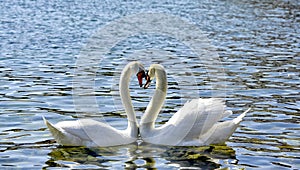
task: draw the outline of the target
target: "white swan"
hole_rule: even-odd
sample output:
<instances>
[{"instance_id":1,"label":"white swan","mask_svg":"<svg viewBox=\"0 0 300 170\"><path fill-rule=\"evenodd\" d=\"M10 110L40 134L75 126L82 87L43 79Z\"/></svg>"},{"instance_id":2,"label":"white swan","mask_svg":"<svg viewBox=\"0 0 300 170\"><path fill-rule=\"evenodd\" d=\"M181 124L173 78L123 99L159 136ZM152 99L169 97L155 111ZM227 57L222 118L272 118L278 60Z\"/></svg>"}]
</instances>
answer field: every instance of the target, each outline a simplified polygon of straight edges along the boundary
<instances>
[{"instance_id":1,"label":"white swan","mask_svg":"<svg viewBox=\"0 0 300 170\"><path fill-rule=\"evenodd\" d=\"M147 89L152 79L156 78L156 89L154 95L146 109L146 110L140 121L140 135L144 142L162 145L183 146L197 146L221 143L224 143L232 134L235 131L242 119L250 109L249 109L234 119L229 121L219 122L223 118L233 113L230 111L225 111L225 105L223 101L217 98L203 99L194 99L185 103L185 105L172 116L169 121L160 127L156 128L155 125L155 121L166 97L167 87L167 80L166 73L162 65L154 64L150 66L147 77L147 81L144 87Z\"/></svg>"},{"instance_id":2,"label":"white swan","mask_svg":"<svg viewBox=\"0 0 300 170\"><path fill-rule=\"evenodd\" d=\"M106 123L97 121L90 119L83 119L75 121L64 121L53 125L44 118L43 118L45 123L49 129L55 139L58 143L62 145L81 146L93 147L100 146L111 146L122 145L131 143L135 142L138 136L138 128L134 110L132 105L131 100L129 89L129 84L130 78L133 74L137 74L140 85L142 87L142 79L145 74L143 65L138 62L132 62L127 64L123 70L121 75L119 88L120 90L120 95L127 114L128 122L128 126L126 130L118 130L112 127Z\"/></svg>"}]
</instances>

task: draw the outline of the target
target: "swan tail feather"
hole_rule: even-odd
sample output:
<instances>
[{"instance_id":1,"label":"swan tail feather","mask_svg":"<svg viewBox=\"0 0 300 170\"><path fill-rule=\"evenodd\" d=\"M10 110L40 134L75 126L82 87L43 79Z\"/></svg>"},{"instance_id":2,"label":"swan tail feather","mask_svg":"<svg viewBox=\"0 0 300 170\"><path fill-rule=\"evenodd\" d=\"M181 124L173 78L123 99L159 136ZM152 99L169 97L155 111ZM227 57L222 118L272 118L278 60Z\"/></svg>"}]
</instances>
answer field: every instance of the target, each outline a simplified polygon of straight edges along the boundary
<instances>
[{"instance_id":1,"label":"swan tail feather","mask_svg":"<svg viewBox=\"0 0 300 170\"><path fill-rule=\"evenodd\" d=\"M48 128L52 135L58 143L61 143L60 140L61 139L65 138L66 135L59 129L52 124L43 116L44 123L46 124Z\"/></svg>"},{"instance_id":2,"label":"swan tail feather","mask_svg":"<svg viewBox=\"0 0 300 170\"><path fill-rule=\"evenodd\" d=\"M236 118L232 121L236 124L239 124L246 115L251 109L250 107L249 109L248 109Z\"/></svg>"},{"instance_id":3,"label":"swan tail feather","mask_svg":"<svg viewBox=\"0 0 300 170\"><path fill-rule=\"evenodd\" d=\"M208 132L199 136L199 143L206 144L206 145L211 144L218 144L226 142L238 127L240 123L242 120L251 109L250 107L249 109L248 109L236 118L232 120L221 122L219 122L212 127Z\"/></svg>"}]
</instances>

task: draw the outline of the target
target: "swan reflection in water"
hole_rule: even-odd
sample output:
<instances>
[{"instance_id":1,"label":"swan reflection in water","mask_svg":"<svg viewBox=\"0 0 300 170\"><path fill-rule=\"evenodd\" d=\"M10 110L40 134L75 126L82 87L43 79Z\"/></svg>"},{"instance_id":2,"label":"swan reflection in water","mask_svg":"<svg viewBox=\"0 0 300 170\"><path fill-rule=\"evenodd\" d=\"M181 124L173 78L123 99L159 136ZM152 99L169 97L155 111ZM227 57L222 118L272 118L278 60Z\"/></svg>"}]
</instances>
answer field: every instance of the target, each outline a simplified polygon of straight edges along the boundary
<instances>
[{"instance_id":1,"label":"swan reflection in water","mask_svg":"<svg viewBox=\"0 0 300 170\"><path fill-rule=\"evenodd\" d=\"M235 152L232 148L225 145L213 145L201 147L180 147L156 145L146 143L138 144L142 141L127 145L110 147L97 147L93 148L81 147L71 147L59 146L55 148L48 154L50 158L46 163L48 167L63 167L79 169L108 168L143 168L185 168L190 167L208 169L213 169L222 167L219 163L220 160L235 160Z\"/></svg>"}]
</instances>

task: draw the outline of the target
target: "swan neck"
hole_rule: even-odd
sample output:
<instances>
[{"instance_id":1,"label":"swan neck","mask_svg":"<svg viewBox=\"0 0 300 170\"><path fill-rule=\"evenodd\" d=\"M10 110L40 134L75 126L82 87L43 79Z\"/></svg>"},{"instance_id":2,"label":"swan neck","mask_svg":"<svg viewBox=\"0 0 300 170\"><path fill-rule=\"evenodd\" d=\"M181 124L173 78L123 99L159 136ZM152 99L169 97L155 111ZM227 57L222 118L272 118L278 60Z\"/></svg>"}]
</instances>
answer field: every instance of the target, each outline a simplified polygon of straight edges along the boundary
<instances>
[{"instance_id":1,"label":"swan neck","mask_svg":"<svg viewBox=\"0 0 300 170\"><path fill-rule=\"evenodd\" d=\"M125 108L125 111L127 115L128 121L128 128L126 129L129 129L134 132L137 131L137 122L135 114L131 100L129 88L129 84L131 76L135 73L134 72L131 68L132 64L128 64L123 70L121 76L119 86L120 91L120 95L122 103Z\"/></svg>"},{"instance_id":2,"label":"swan neck","mask_svg":"<svg viewBox=\"0 0 300 170\"><path fill-rule=\"evenodd\" d=\"M146 109L145 113L142 118L141 121L141 128L143 127L142 125L146 126L144 127L146 128L140 130L143 131L141 130L149 129L149 127L150 125L150 128L154 128L155 121L162 107L166 96L167 88L167 80L166 73L163 67L157 66L153 68L155 68L156 88L153 96L149 104Z\"/></svg>"}]
</instances>

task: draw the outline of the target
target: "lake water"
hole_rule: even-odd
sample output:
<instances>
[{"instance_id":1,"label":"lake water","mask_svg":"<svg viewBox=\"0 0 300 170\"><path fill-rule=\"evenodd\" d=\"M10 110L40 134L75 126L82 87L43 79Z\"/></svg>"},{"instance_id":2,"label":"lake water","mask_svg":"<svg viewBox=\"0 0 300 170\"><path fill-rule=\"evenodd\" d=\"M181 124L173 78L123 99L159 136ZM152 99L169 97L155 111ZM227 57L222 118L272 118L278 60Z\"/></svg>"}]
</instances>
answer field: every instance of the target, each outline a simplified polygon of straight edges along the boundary
<instances>
[{"instance_id":1,"label":"lake water","mask_svg":"<svg viewBox=\"0 0 300 170\"><path fill-rule=\"evenodd\" d=\"M0 4L0 122L0 169L93 169L148 168L167 169L190 168L214 169L218 168L245 169L300 169L300 163L300 8L300 3L296 0L273 1L263 0L238 1L234 0L192 1L111 1L56 1L5 1ZM160 63L164 65L168 74L169 87L167 99L162 112L158 117L157 124L163 124L188 100L194 97L223 97L229 109L234 111L230 119L234 118L248 108L252 108L231 138L223 145L216 145L201 147L169 147L148 145L139 140L137 144L115 147L102 148L62 147L57 144L42 121L43 115L52 123L86 117L103 117L113 126L121 129L127 126L125 113L121 105L118 90L118 81L120 73L125 64L136 59L141 60L147 68L152 63ZM205 56L199 59L189 46L176 38L157 33L155 34L141 33L126 37L118 41L105 56L100 56L93 69L89 70L96 86L93 86L98 112L78 112L72 94L74 80L77 74L78 62L91 42L98 41L96 36L102 28L127 16L139 17L139 13L162 13L183 19L197 26L207 37L219 56L216 64L209 62L210 56ZM154 84L147 90L139 88L136 80L131 80L131 96L139 120L153 93ZM180 27L185 28L181 23L172 23ZM93 50L97 53L97 47Z\"/></svg>"}]
</instances>

